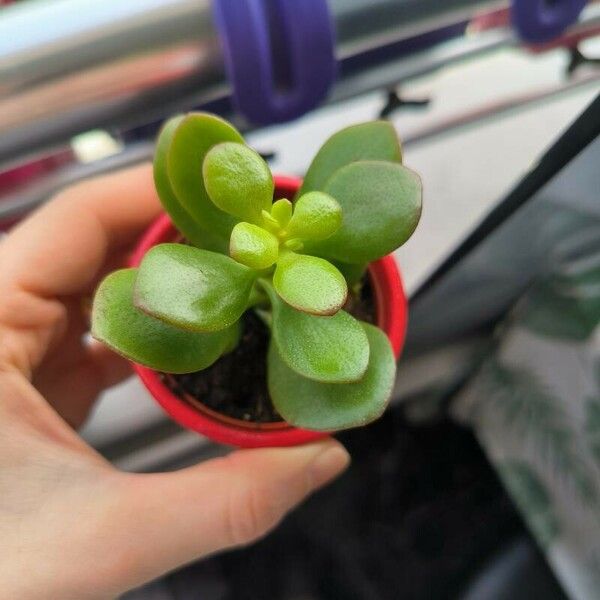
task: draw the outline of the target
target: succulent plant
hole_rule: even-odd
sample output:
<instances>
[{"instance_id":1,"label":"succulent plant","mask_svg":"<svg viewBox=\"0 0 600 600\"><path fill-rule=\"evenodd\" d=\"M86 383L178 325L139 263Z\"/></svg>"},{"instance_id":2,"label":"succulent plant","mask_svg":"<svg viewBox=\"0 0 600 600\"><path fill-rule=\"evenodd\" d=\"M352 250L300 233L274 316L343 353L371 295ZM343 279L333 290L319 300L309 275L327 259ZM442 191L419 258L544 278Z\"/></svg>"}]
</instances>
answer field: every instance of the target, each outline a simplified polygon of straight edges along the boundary
<instances>
[{"instance_id":1,"label":"succulent plant","mask_svg":"<svg viewBox=\"0 0 600 600\"><path fill-rule=\"evenodd\" d=\"M164 243L149 249L138 268L123 269L106 276L96 292L92 314L92 334L127 358L162 372L183 373L205 369L239 343L242 314L254 309L268 325L271 337L268 355L268 385L273 404L282 417L292 425L317 430L336 430L360 425L379 417L388 401L395 375L395 361L387 336L375 326L359 321L344 310L350 284L355 285L370 262L386 255L402 245L413 233L421 213L421 185L418 176L401 164L401 149L393 127L384 121L351 126L333 135L318 151L295 198L273 199L274 185L269 167L229 123L211 114L193 113L169 119L159 135L154 163L155 185L163 205L186 243Z\"/></svg>"}]
</instances>

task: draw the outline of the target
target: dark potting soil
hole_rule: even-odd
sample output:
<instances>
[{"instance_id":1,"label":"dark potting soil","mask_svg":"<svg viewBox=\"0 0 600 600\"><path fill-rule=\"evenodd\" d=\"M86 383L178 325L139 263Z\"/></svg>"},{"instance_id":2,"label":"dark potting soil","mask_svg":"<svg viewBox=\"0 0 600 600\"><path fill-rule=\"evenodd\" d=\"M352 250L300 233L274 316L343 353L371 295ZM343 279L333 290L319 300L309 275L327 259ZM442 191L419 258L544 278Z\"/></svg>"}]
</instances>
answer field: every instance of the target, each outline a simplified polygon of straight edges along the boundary
<instances>
[{"instance_id":1,"label":"dark potting soil","mask_svg":"<svg viewBox=\"0 0 600 600\"><path fill-rule=\"evenodd\" d=\"M163 374L163 380L175 395L188 402L190 396L208 408L232 418L253 423L276 423L282 420L271 402L267 385L266 358L269 340L269 333L267 327L253 311L247 311L243 317L243 332L237 348L230 353L222 357L207 369L187 374L171 375ZM358 319L371 323L375 322L375 307L372 287L369 279L366 275L358 293L350 294L345 309Z\"/></svg>"},{"instance_id":2,"label":"dark potting soil","mask_svg":"<svg viewBox=\"0 0 600 600\"><path fill-rule=\"evenodd\" d=\"M269 340L267 327L253 311L248 311L243 317L243 332L238 346L230 353L222 357L210 367L204 370L180 375L165 375L165 382L176 395L185 400L188 395L215 411L233 418L250 422L266 423L281 421L270 400L267 388L266 373L266 354Z\"/></svg>"}]
</instances>

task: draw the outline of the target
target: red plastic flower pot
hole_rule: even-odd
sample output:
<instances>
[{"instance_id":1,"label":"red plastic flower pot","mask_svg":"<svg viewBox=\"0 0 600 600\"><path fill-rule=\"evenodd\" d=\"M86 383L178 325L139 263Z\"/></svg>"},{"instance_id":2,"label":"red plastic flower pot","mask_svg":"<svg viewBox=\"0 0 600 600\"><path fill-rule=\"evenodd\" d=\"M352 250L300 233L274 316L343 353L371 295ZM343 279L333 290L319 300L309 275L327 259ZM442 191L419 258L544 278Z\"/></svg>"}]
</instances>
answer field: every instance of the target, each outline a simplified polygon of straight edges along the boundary
<instances>
[{"instance_id":1,"label":"red plastic flower pot","mask_svg":"<svg viewBox=\"0 0 600 600\"><path fill-rule=\"evenodd\" d=\"M208 437L216 442L239 447L293 446L326 437L327 433L299 429L284 422L263 424L250 423L219 414L208 408L191 404L176 396L164 383L160 373L134 363L134 369L148 390L169 416L181 425ZM369 270L375 298L377 324L389 337L395 356L399 357L404 341L407 323L407 303L398 268L391 254L371 264ZM173 240L178 235L168 216L163 214L150 227L140 241L130 260L131 266L138 266L146 252L155 245ZM289 197L294 195L302 182L299 178L275 176L275 197Z\"/></svg>"}]
</instances>

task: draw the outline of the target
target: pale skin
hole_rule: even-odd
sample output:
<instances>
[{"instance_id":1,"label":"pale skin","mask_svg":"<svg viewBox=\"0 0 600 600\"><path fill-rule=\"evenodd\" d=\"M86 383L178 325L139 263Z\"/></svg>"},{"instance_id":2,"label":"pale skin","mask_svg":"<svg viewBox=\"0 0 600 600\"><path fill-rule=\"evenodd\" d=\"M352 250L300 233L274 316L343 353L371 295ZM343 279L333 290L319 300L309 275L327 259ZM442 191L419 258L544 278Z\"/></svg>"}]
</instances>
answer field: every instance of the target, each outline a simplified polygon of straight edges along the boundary
<instances>
[{"instance_id":1,"label":"pale skin","mask_svg":"<svg viewBox=\"0 0 600 600\"><path fill-rule=\"evenodd\" d=\"M191 561L218 551L252 542L272 529L291 508L342 472L350 460L345 450L334 439L289 449L244 450L173 473L144 475L119 472L75 433L87 417L99 393L132 374L128 363L98 343L86 344L87 319L82 306L103 274L120 265L140 234L161 210L152 184L151 167L146 165L79 184L61 193L0 241L0 589L3 597L19 600L76 600L114 598L125 591Z\"/></svg>"}]
</instances>

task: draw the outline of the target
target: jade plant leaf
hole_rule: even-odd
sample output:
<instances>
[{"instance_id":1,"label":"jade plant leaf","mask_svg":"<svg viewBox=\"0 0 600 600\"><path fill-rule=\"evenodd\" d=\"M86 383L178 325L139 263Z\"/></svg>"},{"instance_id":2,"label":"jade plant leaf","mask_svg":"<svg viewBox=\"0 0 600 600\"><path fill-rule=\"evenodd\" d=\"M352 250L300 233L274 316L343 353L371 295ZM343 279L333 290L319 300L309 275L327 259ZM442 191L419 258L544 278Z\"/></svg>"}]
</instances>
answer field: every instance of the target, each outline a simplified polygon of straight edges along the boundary
<instances>
[{"instance_id":1,"label":"jade plant leaf","mask_svg":"<svg viewBox=\"0 0 600 600\"><path fill-rule=\"evenodd\" d=\"M239 219L253 223L262 223L262 210L269 210L272 204L274 184L269 167L259 154L244 144L231 142L225 142L213 146L207 153L202 166L205 187L210 198L216 206L225 212Z\"/></svg>"},{"instance_id":2,"label":"jade plant leaf","mask_svg":"<svg viewBox=\"0 0 600 600\"><path fill-rule=\"evenodd\" d=\"M361 280L368 268L368 264L364 264L356 263L354 264L337 261L333 261L334 266L342 273L350 289L360 284Z\"/></svg>"},{"instance_id":3,"label":"jade plant leaf","mask_svg":"<svg viewBox=\"0 0 600 600\"><path fill-rule=\"evenodd\" d=\"M342 221L342 209L338 202L331 196L323 192L314 191L303 195L295 203L293 215L287 227L288 237L315 240L322 240L328 238L339 229Z\"/></svg>"},{"instance_id":4,"label":"jade plant leaf","mask_svg":"<svg viewBox=\"0 0 600 600\"><path fill-rule=\"evenodd\" d=\"M360 161L339 169L326 186L325 191L334 197L342 207L342 226L327 240L306 243L306 252L349 263L368 263L388 254L400 246L412 235L420 219L422 190L420 178L414 172L399 164L376 161Z\"/></svg>"},{"instance_id":5,"label":"jade plant leaf","mask_svg":"<svg viewBox=\"0 0 600 600\"><path fill-rule=\"evenodd\" d=\"M167 171L167 153L175 130L185 117L181 115L169 119L162 128L158 137L153 165L153 170L155 186L161 202L164 208L179 231L192 243L197 246L202 247L206 241L206 236L202 234L202 226L180 204L171 187Z\"/></svg>"},{"instance_id":6,"label":"jade plant leaf","mask_svg":"<svg viewBox=\"0 0 600 600\"><path fill-rule=\"evenodd\" d=\"M274 202L271 208L271 214L273 218L277 223L279 227L284 228L287 226L292 216L293 205L288 199L282 198Z\"/></svg>"},{"instance_id":7,"label":"jade plant leaf","mask_svg":"<svg viewBox=\"0 0 600 600\"><path fill-rule=\"evenodd\" d=\"M195 333L178 329L145 314L134 307L132 301L137 269L122 269L109 274L101 283L95 295L92 313L91 333L94 337L128 359L157 370L173 373L186 373L206 368L216 361L226 350L234 346L239 336L239 324L217 332L209 333Z\"/></svg>"},{"instance_id":8,"label":"jade plant leaf","mask_svg":"<svg viewBox=\"0 0 600 600\"><path fill-rule=\"evenodd\" d=\"M269 283L263 279L259 280L269 297L273 306L272 325L272 337L282 358L289 367L302 376L319 381L340 383L359 380L365 373L369 359L369 345L367 337L359 322L342 309L332 316L316 316L298 311L281 301Z\"/></svg>"},{"instance_id":9,"label":"jade plant leaf","mask_svg":"<svg viewBox=\"0 0 600 600\"><path fill-rule=\"evenodd\" d=\"M333 315L343 306L346 301L348 291L345 278L332 264L321 258L301 254L287 253L278 263L273 278L274 288L282 299L297 310L317 315Z\"/></svg>"},{"instance_id":10,"label":"jade plant leaf","mask_svg":"<svg viewBox=\"0 0 600 600\"><path fill-rule=\"evenodd\" d=\"M297 198L309 191L316 190L324 190L326 184L338 169L359 160L368 160L387 161L398 163L402 162L402 154L400 144L394 127L388 121L374 121L355 125L342 129L330 137L323 145L314 158L305 176L303 184L297 195Z\"/></svg>"},{"instance_id":11,"label":"jade plant leaf","mask_svg":"<svg viewBox=\"0 0 600 600\"><path fill-rule=\"evenodd\" d=\"M150 249L141 262L134 292L134 303L136 307L154 317L179 328L201 332L221 330L238 320L246 308L255 276L252 270L223 255L181 244L161 244Z\"/></svg>"},{"instance_id":12,"label":"jade plant leaf","mask_svg":"<svg viewBox=\"0 0 600 600\"><path fill-rule=\"evenodd\" d=\"M242 222L236 225L232 231L230 243L230 255L237 261L253 269L258 270L266 269L274 264L278 257L279 247L279 240L270 232L256 225L250 223Z\"/></svg>"},{"instance_id":13,"label":"jade plant leaf","mask_svg":"<svg viewBox=\"0 0 600 600\"><path fill-rule=\"evenodd\" d=\"M268 384L271 397L275 407L285 420L295 426L318 431L327 431L344 429L364 425L376 419L383 413L390 397L395 377L396 366L394 356L389 342L385 334L376 327L362 322L370 347L370 358L366 372L360 380L352 383L324 383L305 378L289 367L283 359L275 343L271 343L268 358Z\"/></svg>"},{"instance_id":14,"label":"jade plant leaf","mask_svg":"<svg viewBox=\"0 0 600 600\"><path fill-rule=\"evenodd\" d=\"M206 155L211 148L217 144L224 142L244 143L242 136L232 125L214 115L203 113L190 113L184 117L174 130L167 154L167 170L173 192L185 209L199 222L203 224L204 229L228 240L231 230L238 220L221 210L211 201L206 190L202 170L202 166Z\"/></svg>"}]
</instances>

